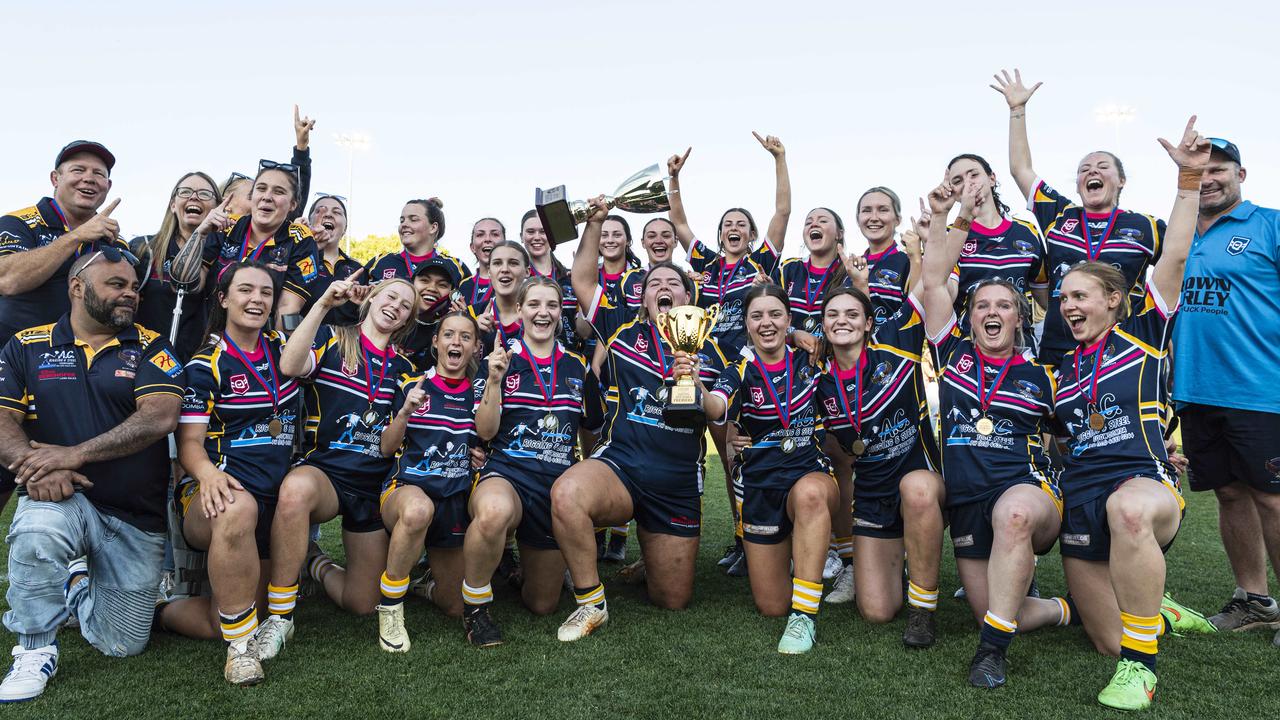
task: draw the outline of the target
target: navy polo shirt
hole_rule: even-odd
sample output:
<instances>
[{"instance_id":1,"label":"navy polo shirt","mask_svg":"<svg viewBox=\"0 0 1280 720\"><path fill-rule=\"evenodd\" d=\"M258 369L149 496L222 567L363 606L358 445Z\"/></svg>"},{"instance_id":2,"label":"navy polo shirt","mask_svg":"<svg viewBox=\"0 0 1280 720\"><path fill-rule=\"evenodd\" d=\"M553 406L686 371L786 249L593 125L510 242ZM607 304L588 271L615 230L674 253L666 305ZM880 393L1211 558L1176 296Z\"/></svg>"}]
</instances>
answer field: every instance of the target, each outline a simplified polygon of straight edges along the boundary
<instances>
[{"instance_id":1,"label":"navy polo shirt","mask_svg":"<svg viewBox=\"0 0 1280 720\"><path fill-rule=\"evenodd\" d=\"M0 352L0 408L23 415L23 428L32 440L71 447L113 429L136 411L139 399L156 393L182 398L186 381L182 367L166 338L136 324L120 332L114 339L96 351L74 337L68 314L55 323L19 331ZM97 509L150 533L165 530L165 501L170 469L166 442L163 438L133 455L83 466L77 470L95 485L83 492Z\"/></svg>"}]
</instances>

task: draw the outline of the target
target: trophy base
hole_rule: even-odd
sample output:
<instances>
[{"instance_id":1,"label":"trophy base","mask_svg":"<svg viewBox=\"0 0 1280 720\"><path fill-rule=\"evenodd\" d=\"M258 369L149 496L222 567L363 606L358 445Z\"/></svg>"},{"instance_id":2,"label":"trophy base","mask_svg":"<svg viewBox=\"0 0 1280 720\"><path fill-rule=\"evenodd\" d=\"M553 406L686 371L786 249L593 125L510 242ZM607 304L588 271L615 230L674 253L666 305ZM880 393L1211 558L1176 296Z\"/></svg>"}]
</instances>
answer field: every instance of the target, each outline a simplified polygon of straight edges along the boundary
<instances>
[{"instance_id":1,"label":"trophy base","mask_svg":"<svg viewBox=\"0 0 1280 720\"><path fill-rule=\"evenodd\" d=\"M678 382L671 388L669 401L663 408L663 422L671 427L690 428L695 429L706 425L706 415L701 403L700 392L697 386L692 384L682 384Z\"/></svg>"}]
</instances>

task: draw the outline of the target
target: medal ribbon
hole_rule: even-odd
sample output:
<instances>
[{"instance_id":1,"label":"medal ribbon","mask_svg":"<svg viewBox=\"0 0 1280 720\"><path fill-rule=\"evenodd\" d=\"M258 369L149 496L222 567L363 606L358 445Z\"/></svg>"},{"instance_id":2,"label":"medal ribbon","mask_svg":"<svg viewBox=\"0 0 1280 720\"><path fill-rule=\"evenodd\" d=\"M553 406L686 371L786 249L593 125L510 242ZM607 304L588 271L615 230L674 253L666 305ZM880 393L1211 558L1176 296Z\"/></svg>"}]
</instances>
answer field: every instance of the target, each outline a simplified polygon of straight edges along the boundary
<instances>
[{"instance_id":1,"label":"medal ribbon","mask_svg":"<svg viewBox=\"0 0 1280 720\"><path fill-rule=\"evenodd\" d=\"M861 368L864 355L860 354L853 365L855 381L855 402L851 410L844 381L840 376L838 363L833 359L833 373L842 406L846 416L854 427L856 433L860 435L861 429L862 395L862 375Z\"/></svg>"},{"instance_id":2,"label":"medal ribbon","mask_svg":"<svg viewBox=\"0 0 1280 720\"><path fill-rule=\"evenodd\" d=\"M1094 361L1093 371L1090 379L1088 396L1090 406L1096 407L1100 366L1105 352L1106 343L1114 326L1107 330L1098 346ZM1074 355L1074 366L1078 385L1082 380L1080 373L1080 356L1083 346L1078 346Z\"/></svg>"},{"instance_id":3,"label":"medal ribbon","mask_svg":"<svg viewBox=\"0 0 1280 720\"><path fill-rule=\"evenodd\" d=\"M248 250L251 238L252 224L250 223L246 228L245 235L238 257L242 262ZM250 255L249 260L254 262L258 261L267 244L266 239L253 249Z\"/></svg>"},{"instance_id":4,"label":"medal ribbon","mask_svg":"<svg viewBox=\"0 0 1280 720\"><path fill-rule=\"evenodd\" d=\"M376 386L373 383L373 379L370 355L367 348L365 346L362 337L361 350L365 364L365 372L367 383L367 394L370 405L370 410L374 408L378 393L384 381L386 368L388 364L387 358L383 355L379 371L378 382Z\"/></svg>"},{"instance_id":5,"label":"medal ribbon","mask_svg":"<svg viewBox=\"0 0 1280 720\"><path fill-rule=\"evenodd\" d=\"M661 338L657 332L655 326L651 322L650 328L653 344L656 349L662 377L664 381L666 380L670 369L667 363L666 356L662 346Z\"/></svg>"},{"instance_id":6,"label":"medal ribbon","mask_svg":"<svg viewBox=\"0 0 1280 720\"><path fill-rule=\"evenodd\" d=\"M810 288L812 285L812 267L811 262L806 261L806 265L807 281L805 286L806 312L812 310L815 298L821 299L822 293L827 283L830 278L831 270L834 266L835 262L823 269L820 278L816 292L811 293Z\"/></svg>"},{"instance_id":7,"label":"medal ribbon","mask_svg":"<svg viewBox=\"0 0 1280 720\"><path fill-rule=\"evenodd\" d=\"M473 285L469 304L473 306L488 299L491 290L491 286L488 283L484 284L484 293L478 300L476 294L481 286L480 277L478 275L473 278Z\"/></svg>"},{"instance_id":8,"label":"medal ribbon","mask_svg":"<svg viewBox=\"0 0 1280 720\"><path fill-rule=\"evenodd\" d=\"M728 262L725 256L721 256L721 266L718 275L718 282L717 287L719 295L718 299L724 301L726 292L725 285L724 274L728 266ZM745 255L734 265L729 277L730 285L736 278L743 264L748 259Z\"/></svg>"},{"instance_id":9,"label":"medal ribbon","mask_svg":"<svg viewBox=\"0 0 1280 720\"><path fill-rule=\"evenodd\" d=\"M274 414L278 414L279 394L278 390L279 386L275 365L272 359L269 345L260 330L258 344L261 348L273 382L268 384L264 377L248 359L244 352L238 347L227 333L223 333L223 339L231 352L250 372L265 390L270 398Z\"/></svg>"},{"instance_id":10,"label":"medal ribbon","mask_svg":"<svg viewBox=\"0 0 1280 720\"><path fill-rule=\"evenodd\" d=\"M533 375L540 392L549 407L553 401L556 384L556 357L555 348L552 349L549 383L543 383L540 370L534 356L522 337L518 340L533 371Z\"/></svg>"},{"instance_id":11,"label":"medal ribbon","mask_svg":"<svg viewBox=\"0 0 1280 720\"><path fill-rule=\"evenodd\" d=\"M1094 261L1099 257L1103 247L1110 235L1120 211L1118 207L1111 212L1108 218L1107 224L1095 249L1092 233L1090 228L1088 215L1085 209L1081 207L1081 212L1083 228L1083 233L1087 242L1086 256L1089 261Z\"/></svg>"},{"instance_id":12,"label":"medal ribbon","mask_svg":"<svg viewBox=\"0 0 1280 720\"><path fill-rule=\"evenodd\" d=\"M981 411L985 416L999 387L1007 375L1014 363L1015 358L1011 356L1006 360L992 386L989 393L985 389L985 365L981 352L974 349L977 357L979 399Z\"/></svg>"},{"instance_id":13,"label":"medal ribbon","mask_svg":"<svg viewBox=\"0 0 1280 720\"><path fill-rule=\"evenodd\" d=\"M785 402L780 402L779 397L773 386L773 378L758 355L754 355L753 360L764 380L765 387L773 403L783 429L789 429L789 425L793 388L792 353L789 348L784 352L786 387Z\"/></svg>"}]
</instances>

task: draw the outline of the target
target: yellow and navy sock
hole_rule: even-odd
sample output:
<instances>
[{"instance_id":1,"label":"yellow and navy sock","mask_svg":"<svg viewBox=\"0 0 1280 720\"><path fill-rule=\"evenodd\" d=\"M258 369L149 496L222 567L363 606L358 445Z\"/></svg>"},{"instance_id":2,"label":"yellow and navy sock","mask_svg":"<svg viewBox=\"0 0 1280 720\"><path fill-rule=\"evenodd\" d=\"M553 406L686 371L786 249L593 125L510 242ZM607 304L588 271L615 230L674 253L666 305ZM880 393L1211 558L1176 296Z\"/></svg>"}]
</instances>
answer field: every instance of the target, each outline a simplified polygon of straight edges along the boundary
<instances>
[{"instance_id":1,"label":"yellow and navy sock","mask_svg":"<svg viewBox=\"0 0 1280 720\"><path fill-rule=\"evenodd\" d=\"M327 554L321 553L313 558L308 567L308 573L311 578L322 585L324 582L324 576L331 570L337 566Z\"/></svg>"},{"instance_id":2,"label":"yellow and navy sock","mask_svg":"<svg viewBox=\"0 0 1280 720\"><path fill-rule=\"evenodd\" d=\"M937 588L929 589L924 588L909 580L908 587L908 604L912 607L920 608L930 611L936 611L939 593Z\"/></svg>"},{"instance_id":3,"label":"yellow and navy sock","mask_svg":"<svg viewBox=\"0 0 1280 720\"><path fill-rule=\"evenodd\" d=\"M1051 600L1055 601L1059 606L1060 616L1058 620L1055 624L1057 626L1068 626L1072 624L1079 624L1075 617L1074 604L1069 598L1061 597L1052 597Z\"/></svg>"},{"instance_id":4,"label":"yellow and navy sock","mask_svg":"<svg viewBox=\"0 0 1280 720\"><path fill-rule=\"evenodd\" d=\"M230 644L246 643L256 630L258 625L255 604L250 604L247 609L231 614L223 613L219 608L219 617L222 637L224 641Z\"/></svg>"},{"instance_id":5,"label":"yellow and navy sock","mask_svg":"<svg viewBox=\"0 0 1280 720\"><path fill-rule=\"evenodd\" d=\"M464 579L462 586L462 595L465 607L464 610L469 612L489 604L493 602L493 592L491 582L479 587L470 586Z\"/></svg>"},{"instance_id":6,"label":"yellow and navy sock","mask_svg":"<svg viewBox=\"0 0 1280 720\"><path fill-rule=\"evenodd\" d=\"M407 574L404 578L398 579L391 579L385 570L380 579L380 589L382 597L382 605L388 607L394 606L402 603L408 591L410 580Z\"/></svg>"},{"instance_id":7,"label":"yellow and navy sock","mask_svg":"<svg viewBox=\"0 0 1280 720\"><path fill-rule=\"evenodd\" d=\"M629 536L629 525L624 524L619 526L612 526L610 529L612 536L626 538Z\"/></svg>"},{"instance_id":8,"label":"yellow and navy sock","mask_svg":"<svg viewBox=\"0 0 1280 720\"><path fill-rule=\"evenodd\" d=\"M815 619L819 609L823 587L821 583L816 583L793 577L793 586L791 600L792 612L806 615Z\"/></svg>"},{"instance_id":9,"label":"yellow and navy sock","mask_svg":"<svg viewBox=\"0 0 1280 720\"><path fill-rule=\"evenodd\" d=\"M835 549L844 567L852 564L853 560L853 540L852 536L835 538L834 543Z\"/></svg>"},{"instance_id":10,"label":"yellow and navy sock","mask_svg":"<svg viewBox=\"0 0 1280 720\"><path fill-rule=\"evenodd\" d=\"M602 610L605 606L605 598L604 585L601 583L593 587L581 588L574 587L575 600L579 606L589 605L593 605Z\"/></svg>"},{"instance_id":11,"label":"yellow and navy sock","mask_svg":"<svg viewBox=\"0 0 1280 720\"><path fill-rule=\"evenodd\" d=\"M1071 596L1068 595L1062 598L1054 598L1060 602L1065 604L1065 622L1059 624L1065 625L1080 626L1084 623L1078 612L1075 602Z\"/></svg>"},{"instance_id":12,"label":"yellow and navy sock","mask_svg":"<svg viewBox=\"0 0 1280 720\"><path fill-rule=\"evenodd\" d=\"M268 583L268 608L270 615L282 617L287 620L291 620L296 604L299 587L298 583L288 586L281 587Z\"/></svg>"},{"instance_id":13,"label":"yellow and navy sock","mask_svg":"<svg viewBox=\"0 0 1280 720\"><path fill-rule=\"evenodd\" d=\"M1007 620L989 611L985 614L980 634L981 642L995 646L1006 651L1016 635L1018 625L1016 620Z\"/></svg>"},{"instance_id":14,"label":"yellow and navy sock","mask_svg":"<svg viewBox=\"0 0 1280 720\"><path fill-rule=\"evenodd\" d=\"M1121 616L1123 631L1121 642L1121 657L1128 660L1140 662L1153 672L1155 671L1158 644L1157 639L1163 628L1163 620L1159 615L1147 617L1133 615L1122 611Z\"/></svg>"}]
</instances>

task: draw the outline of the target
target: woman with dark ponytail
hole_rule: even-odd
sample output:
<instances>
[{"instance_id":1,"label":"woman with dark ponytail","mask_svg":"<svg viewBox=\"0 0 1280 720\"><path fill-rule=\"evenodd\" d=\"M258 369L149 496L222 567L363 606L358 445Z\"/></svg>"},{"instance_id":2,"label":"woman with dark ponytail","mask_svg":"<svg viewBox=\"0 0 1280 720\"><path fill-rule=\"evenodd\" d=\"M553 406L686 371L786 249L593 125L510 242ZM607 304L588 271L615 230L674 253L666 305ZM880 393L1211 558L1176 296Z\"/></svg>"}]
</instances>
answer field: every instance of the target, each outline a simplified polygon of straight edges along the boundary
<instances>
[{"instance_id":1,"label":"woman with dark ponytail","mask_svg":"<svg viewBox=\"0 0 1280 720\"><path fill-rule=\"evenodd\" d=\"M400 278L412 283L414 274L419 265L439 255L445 257L455 265L462 278L470 277L471 271L465 264L437 246L445 231L445 220L442 201L437 197L425 199L414 199L406 203L399 218L398 233L403 248L400 252L379 254L365 266L365 283L372 284L391 278Z\"/></svg>"}]
</instances>

